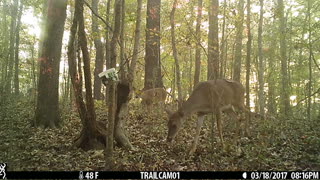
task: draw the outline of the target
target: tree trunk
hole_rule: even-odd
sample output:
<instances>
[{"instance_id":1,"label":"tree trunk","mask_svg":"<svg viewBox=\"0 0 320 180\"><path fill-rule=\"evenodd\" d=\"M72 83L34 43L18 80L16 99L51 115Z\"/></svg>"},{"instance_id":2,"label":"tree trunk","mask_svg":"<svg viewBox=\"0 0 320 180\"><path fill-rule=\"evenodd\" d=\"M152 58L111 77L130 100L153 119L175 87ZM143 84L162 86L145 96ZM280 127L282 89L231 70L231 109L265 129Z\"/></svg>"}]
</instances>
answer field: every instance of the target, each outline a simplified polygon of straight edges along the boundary
<instances>
[{"instance_id":1,"label":"tree trunk","mask_svg":"<svg viewBox=\"0 0 320 180\"><path fill-rule=\"evenodd\" d=\"M170 14L171 35L171 40L173 52L173 54L175 61L175 69L177 82L178 94L178 98L179 106L181 105L182 101L182 92L181 85L180 68L179 63L178 54L176 46L175 33L175 19L174 19L176 7L177 5L177 0L174 0L171 13Z\"/></svg>"},{"instance_id":2,"label":"tree trunk","mask_svg":"<svg viewBox=\"0 0 320 180\"><path fill-rule=\"evenodd\" d=\"M19 12L18 13L16 29L15 46L15 69L14 80L15 94L16 96L19 95L20 88L19 87L19 53L20 37L20 33L21 19L23 8L23 4L24 3L20 2Z\"/></svg>"},{"instance_id":3,"label":"tree trunk","mask_svg":"<svg viewBox=\"0 0 320 180\"><path fill-rule=\"evenodd\" d=\"M218 19L219 5L219 1L217 0L212 0L210 1L209 12L209 26L208 45L208 64L207 79L217 79L219 76L219 49L218 30Z\"/></svg>"},{"instance_id":4,"label":"tree trunk","mask_svg":"<svg viewBox=\"0 0 320 180\"><path fill-rule=\"evenodd\" d=\"M275 55L275 49L272 47L274 44L275 39L271 39L269 43L270 43L269 46L271 47L268 59L268 64L269 64L268 68L270 72L267 74L269 74L268 83L268 99L267 104L268 114L273 115L275 115L277 111L276 96L275 89L276 91L275 83L276 85L276 75L274 72L276 68Z\"/></svg>"},{"instance_id":5,"label":"tree trunk","mask_svg":"<svg viewBox=\"0 0 320 180\"><path fill-rule=\"evenodd\" d=\"M118 146L122 147L130 151L133 147L128 138L126 135L124 127L125 123L125 115L127 114L128 110L129 95L130 91L129 83L125 81L123 81L117 84L117 90L116 94L117 100L116 104L117 106L115 117L114 137L116 142Z\"/></svg>"},{"instance_id":6,"label":"tree trunk","mask_svg":"<svg viewBox=\"0 0 320 180\"><path fill-rule=\"evenodd\" d=\"M243 9L244 4L244 0L240 0L238 6L238 10L239 14L236 17L236 25L237 33L236 31L235 49L235 57L234 66L233 79L236 81L240 82L241 77L240 75L241 70L242 52L242 40L243 34L242 36L243 31L243 27L244 11L244 7Z\"/></svg>"},{"instance_id":7,"label":"tree trunk","mask_svg":"<svg viewBox=\"0 0 320 180\"><path fill-rule=\"evenodd\" d=\"M35 119L35 124L39 126L54 128L59 124L60 120L59 106L58 102L59 98L58 90L59 86L59 72L61 52L63 32L64 32L64 25L66 17L66 10L67 2L63 0L48 0L48 8L45 27L44 32L43 31L44 36L41 55L39 59L40 63L40 71L38 89L37 105Z\"/></svg>"},{"instance_id":8,"label":"tree trunk","mask_svg":"<svg viewBox=\"0 0 320 180\"><path fill-rule=\"evenodd\" d=\"M308 64L309 74L308 89L308 94L307 111L307 117L310 122L311 118L311 101L312 83L312 41L311 37L312 39L311 15L311 8L312 6L311 1L308 1L308 10L307 14L308 20L308 41L309 55Z\"/></svg>"},{"instance_id":9,"label":"tree trunk","mask_svg":"<svg viewBox=\"0 0 320 180\"><path fill-rule=\"evenodd\" d=\"M11 16L10 35L10 41L9 54L8 71L6 78L5 88L5 92L7 95L11 94L12 89L11 88L13 72L13 67L15 59L14 58L15 37L16 31L16 23L17 17L18 5L19 1L18 0L14 0L11 12ZM4 97L6 97L5 95Z\"/></svg>"},{"instance_id":10,"label":"tree trunk","mask_svg":"<svg viewBox=\"0 0 320 180\"><path fill-rule=\"evenodd\" d=\"M298 62L296 70L297 72L298 77L302 77L302 74L304 74L304 66L303 64L305 59L304 58L304 53L303 55L304 49L301 45L299 48ZM305 78L300 78L297 83L297 93L296 91L297 97L297 102L304 98L304 90L303 85L304 83L302 79L304 79ZM305 33L306 35L307 27L305 26L303 26L300 36L299 44L303 44L305 40L304 39ZM300 105L302 104L301 103L297 104L297 108L304 108ZM306 15L304 21L305 22L309 21L308 20L308 15Z\"/></svg>"},{"instance_id":11,"label":"tree trunk","mask_svg":"<svg viewBox=\"0 0 320 180\"><path fill-rule=\"evenodd\" d=\"M258 93L259 101L259 112L264 118L265 112L265 105L264 86L264 73L265 69L264 60L262 49L262 35L263 17L263 12L264 14L263 7L264 3L263 0L260 0L260 15L258 31L258 58L259 60L258 65L259 63L258 70L258 75L259 89Z\"/></svg>"},{"instance_id":12,"label":"tree trunk","mask_svg":"<svg viewBox=\"0 0 320 180\"><path fill-rule=\"evenodd\" d=\"M221 50L220 59L220 75L218 76L223 77L225 77L226 59L225 57L226 45L226 40L225 36L226 32L225 34L226 28L226 6L227 8L226 0L224 0L223 11L223 16L222 33L221 43L220 52Z\"/></svg>"},{"instance_id":13,"label":"tree trunk","mask_svg":"<svg viewBox=\"0 0 320 180\"><path fill-rule=\"evenodd\" d=\"M148 0L147 3L147 8L146 31L146 41L145 64L145 75L144 90L145 90L157 87L163 87L163 84L161 75L160 52L160 12L161 0Z\"/></svg>"},{"instance_id":14,"label":"tree trunk","mask_svg":"<svg viewBox=\"0 0 320 180\"><path fill-rule=\"evenodd\" d=\"M79 11L79 15L78 19L79 27L78 35L79 39L79 44L82 52L83 62L83 68L85 83L86 97L87 120L86 122L88 126L94 126L96 121L96 117L94 107L94 103L92 93L92 88L90 64L90 57L87 46L87 41L85 29L83 13L83 6L84 0L79 0Z\"/></svg>"},{"instance_id":15,"label":"tree trunk","mask_svg":"<svg viewBox=\"0 0 320 180\"><path fill-rule=\"evenodd\" d=\"M95 119L95 114L92 93L91 85L90 60L88 51L87 46L87 42L84 29L83 10L83 0L78 0L75 4L75 9L73 22L72 24L68 47L68 57L69 71L74 92L76 104L80 117L83 127L80 135L75 142L75 146L76 146L85 150L93 149L97 147L105 144L105 133L103 129L99 128ZM78 67L76 62L75 43L77 28L78 28L79 45L81 46L84 64L84 72L86 92L86 105L84 102L82 92L82 75L80 61L80 56L78 52Z\"/></svg>"},{"instance_id":16,"label":"tree trunk","mask_svg":"<svg viewBox=\"0 0 320 180\"><path fill-rule=\"evenodd\" d=\"M31 49L31 70L32 74L31 72L32 76L31 75L32 83L32 88L36 89L37 87L37 81L36 68L36 64L34 56L35 52L34 44L36 43L36 39L34 36L33 41L33 42L30 47Z\"/></svg>"},{"instance_id":17,"label":"tree trunk","mask_svg":"<svg viewBox=\"0 0 320 180\"><path fill-rule=\"evenodd\" d=\"M112 170L114 166L113 151L114 145L113 141L115 136L114 133L115 124L116 106L116 83L112 81L109 83L111 84L109 89L108 100L109 100L108 107L108 121L107 128L106 149L105 153L106 163L106 169L108 170ZM114 27L113 34L110 45L110 53L111 67L109 68L115 68L116 66L117 54L117 41L120 35L121 17L121 0L115 0L114 7Z\"/></svg>"},{"instance_id":18,"label":"tree trunk","mask_svg":"<svg viewBox=\"0 0 320 180\"><path fill-rule=\"evenodd\" d=\"M133 85L133 82L135 78L136 65L138 58L140 42L141 28L141 18L142 4L142 0L137 0L137 5L136 20L136 24L134 40L134 45L133 49L132 60L130 66L129 73L129 77L128 77L130 85L130 89L132 89Z\"/></svg>"},{"instance_id":19,"label":"tree trunk","mask_svg":"<svg viewBox=\"0 0 320 180\"><path fill-rule=\"evenodd\" d=\"M8 47L7 45L9 40L8 37L8 28L9 30L7 23L7 13L5 13L7 10L7 4L6 0L3 0L2 3L3 8L2 9L1 32L1 37L3 37L3 44L6 45L1 47L1 51L3 55L3 61L0 61L1 71L0 91L0 104L1 104L4 97L5 97L4 94L7 74L8 56Z\"/></svg>"},{"instance_id":20,"label":"tree trunk","mask_svg":"<svg viewBox=\"0 0 320 180\"><path fill-rule=\"evenodd\" d=\"M120 75L120 79L122 80L126 80L127 78L127 68L126 63L127 65L125 54L125 13L126 8L125 5L125 0L121 0L121 19L120 36L120 69L119 71Z\"/></svg>"},{"instance_id":21,"label":"tree trunk","mask_svg":"<svg viewBox=\"0 0 320 180\"><path fill-rule=\"evenodd\" d=\"M106 55L105 59L106 63L106 69L109 69L111 66L111 60L110 51L111 53L110 44L110 37L109 37L111 33L111 29L108 28L106 24L106 32L105 36L106 42L105 48ZM106 22L110 22L110 15L111 1L113 0L107 0L107 2L106 7L107 5L106 14ZM105 92L105 101L107 105L109 101L108 97L109 89L109 85L106 85Z\"/></svg>"},{"instance_id":22,"label":"tree trunk","mask_svg":"<svg viewBox=\"0 0 320 180\"><path fill-rule=\"evenodd\" d=\"M96 49L95 60L94 79L94 99L100 100L102 99L101 86L102 84L100 79L97 75L103 71L103 61L104 57L103 50L103 46L101 41L100 32L98 25L97 18L93 13L92 16L92 29L94 44ZM98 8L99 0L92 0L92 10L95 11L96 14L100 14L98 12Z\"/></svg>"},{"instance_id":23,"label":"tree trunk","mask_svg":"<svg viewBox=\"0 0 320 180\"><path fill-rule=\"evenodd\" d=\"M280 49L281 69L281 82L280 101L280 110L281 116L286 117L290 114L290 104L289 95L290 91L289 89L288 74L286 48L287 50L286 43L286 29L284 13L284 5L283 0L278 0L278 8L279 16L280 16L279 20L280 26L279 24L280 38Z\"/></svg>"},{"instance_id":24,"label":"tree trunk","mask_svg":"<svg viewBox=\"0 0 320 180\"><path fill-rule=\"evenodd\" d=\"M201 64L201 53L200 44L198 44L196 45L195 62L195 66L194 83L194 87L198 84L200 80ZM201 25L203 2L202 0L198 0L197 12L196 29L196 37L199 38L199 42L201 42Z\"/></svg>"},{"instance_id":25,"label":"tree trunk","mask_svg":"<svg viewBox=\"0 0 320 180\"><path fill-rule=\"evenodd\" d=\"M121 62L120 69L121 69L120 74L121 82L117 84L115 96L116 96L116 111L115 115L114 134L114 138L117 143L117 145L124 148L129 150L133 148L129 140L126 135L124 128L125 122L125 116L127 113L127 108L129 100L130 86L127 77L127 71L125 59L125 47L124 43L125 39L124 37L125 33L124 34L125 28L125 0L121 0L121 21L120 30L121 28L120 35L120 59L122 59L122 64ZM112 47L117 45L115 43ZM117 54L116 50L114 53Z\"/></svg>"},{"instance_id":26,"label":"tree trunk","mask_svg":"<svg viewBox=\"0 0 320 180\"><path fill-rule=\"evenodd\" d=\"M193 85L194 87L193 82L192 76L193 62L193 54L194 56L193 51L192 49L189 49L189 61L186 62L189 63L188 75L189 79L189 84L188 93L190 96L193 90Z\"/></svg>"},{"instance_id":27,"label":"tree trunk","mask_svg":"<svg viewBox=\"0 0 320 180\"><path fill-rule=\"evenodd\" d=\"M247 43L247 47L246 64L246 105L250 110L250 76L251 52L252 39L251 30L251 21L250 17L251 11L251 7L250 9L251 4L250 0L247 0L247 35L248 39ZM249 122L250 120L250 116L249 117ZM250 115L250 113L248 114Z\"/></svg>"}]
</instances>

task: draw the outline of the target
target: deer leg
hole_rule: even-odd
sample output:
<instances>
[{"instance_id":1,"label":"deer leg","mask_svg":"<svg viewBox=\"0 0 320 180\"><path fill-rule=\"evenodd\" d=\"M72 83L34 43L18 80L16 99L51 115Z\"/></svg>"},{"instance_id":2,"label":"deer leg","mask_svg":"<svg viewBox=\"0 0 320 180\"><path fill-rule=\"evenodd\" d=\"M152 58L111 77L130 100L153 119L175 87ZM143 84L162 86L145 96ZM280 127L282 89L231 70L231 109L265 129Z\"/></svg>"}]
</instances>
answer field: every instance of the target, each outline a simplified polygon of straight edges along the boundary
<instances>
[{"instance_id":1,"label":"deer leg","mask_svg":"<svg viewBox=\"0 0 320 180\"><path fill-rule=\"evenodd\" d=\"M202 116L198 116L198 118L196 130L196 135L193 142L191 149L189 152L189 155L191 155L195 152L196 148L198 142L201 129L201 128L203 124L204 119L204 115L200 115Z\"/></svg>"},{"instance_id":2,"label":"deer leg","mask_svg":"<svg viewBox=\"0 0 320 180\"><path fill-rule=\"evenodd\" d=\"M219 134L220 139L222 146L223 148L224 146L224 142L222 132L221 116L221 111L219 110L217 110L216 114L217 126Z\"/></svg>"}]
</instances>

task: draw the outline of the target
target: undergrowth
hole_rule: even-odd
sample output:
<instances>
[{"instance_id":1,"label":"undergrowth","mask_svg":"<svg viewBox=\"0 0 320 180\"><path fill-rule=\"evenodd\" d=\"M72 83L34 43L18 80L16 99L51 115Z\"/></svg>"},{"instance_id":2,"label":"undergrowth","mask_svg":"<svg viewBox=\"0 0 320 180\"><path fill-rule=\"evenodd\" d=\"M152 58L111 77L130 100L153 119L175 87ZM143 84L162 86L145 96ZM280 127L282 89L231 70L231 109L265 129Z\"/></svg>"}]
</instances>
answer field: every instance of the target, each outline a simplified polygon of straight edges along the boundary
<instances>
[{"instance_id":1,"label":"undergrowth","mask_svg":"<svg viewBox=\"0 0 320 180\"><path fill-rule=\"evenodd\" d=\"M134 148L131 152L115 147L116 170L133 171L147 170L154 171L221 171L250 170L320 170L320 142L319 119L308 120L291 118L286 120L276 119L252 119L250 126L250 134L247 138L243 136L235 142L235 132L234 121L225 116L223 120L224 124L223 129L225 148L222 148L217 134L216 127L212 128L211 115L207 117L201 132L200 142L193 156L187 156L195 131L196 117L187 119L185 124L173 144L167 144L165 140L167 131L167 120L166 113L160 108L156 108L151 112L147 112L139 105L130 104L129 112L125 123L128 136ZM8 170L103 170L105 163L103 150L96 150L84 151L73 146L73 141L79 136L82 126L75 108L69 107L62 113L63 121L61 128L53 129L43 129L31 126L33 120L34 104L27 100L20 98L9 102L1 106L0 115L1 119L0 128L0 137L1 141L0 152L0 162L8 162ZM104 103L100 102L96 104L97 120L106 121L106 108Z\"/></svg>"}]
</instances>

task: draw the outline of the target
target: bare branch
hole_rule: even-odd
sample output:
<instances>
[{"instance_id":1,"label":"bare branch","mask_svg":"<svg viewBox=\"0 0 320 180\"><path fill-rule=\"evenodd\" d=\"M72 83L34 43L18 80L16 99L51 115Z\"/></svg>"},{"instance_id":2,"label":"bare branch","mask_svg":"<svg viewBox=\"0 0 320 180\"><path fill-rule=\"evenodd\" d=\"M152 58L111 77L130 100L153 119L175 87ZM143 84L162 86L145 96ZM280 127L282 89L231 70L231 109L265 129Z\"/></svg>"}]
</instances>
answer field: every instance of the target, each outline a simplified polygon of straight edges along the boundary
<instances>
[{"instance_id":1,"label":"bare branch","mask_svg":"<svg viewBox=\"0 0 320 180\"><path fill-rule=\"evenodd\" d=\"M85 1L84 0L85 5L90 9L92 13L104 23L110 31L113 31L112 27L108 24L108 21L107 23L105 19L104 19L95 12L90 5L90 4Z\"/></svg>"}]
</instances>

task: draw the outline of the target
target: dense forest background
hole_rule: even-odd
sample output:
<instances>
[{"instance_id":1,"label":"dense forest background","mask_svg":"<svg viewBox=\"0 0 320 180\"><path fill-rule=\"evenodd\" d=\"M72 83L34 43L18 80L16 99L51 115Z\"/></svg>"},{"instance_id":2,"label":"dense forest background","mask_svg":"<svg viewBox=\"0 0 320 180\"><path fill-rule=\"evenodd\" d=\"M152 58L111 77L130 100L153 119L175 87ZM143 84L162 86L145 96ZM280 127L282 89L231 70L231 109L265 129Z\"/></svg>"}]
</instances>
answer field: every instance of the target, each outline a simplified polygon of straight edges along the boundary
<instances>
[{"instance_id":1,"label":"dense forest background","mask_svg":"<svg viewBox=\"0 0 320 180\"><path fill-rule=\"evenodd\" d=\"M320 1L312 0L218 0L86 0L35 0L31 1L15 0L0 0L0 116L1 162L7 162L10 170L102 170L106 169L121 170L301 170L320 170L320 135L319 131L320 115L320 65ZM241 137L235 144L234 121L226 116L222 116L225 147L221 147L212 115L207 116L195 154L188 157L187 153L195 131L195 117L188 118L173 147L165 142L168 119L165 108L177 109L186 100L199 82L219 78L232 79L242 83L245 88L245 104L251 112L248 120L249 135ZM164 108L154 105L146 108L135 96L138 90L144 91L156 88L165 88L169 95ZM104 84L97 74L114 67L118 73L119 81Z\"/></svg>"}]
</instances>

